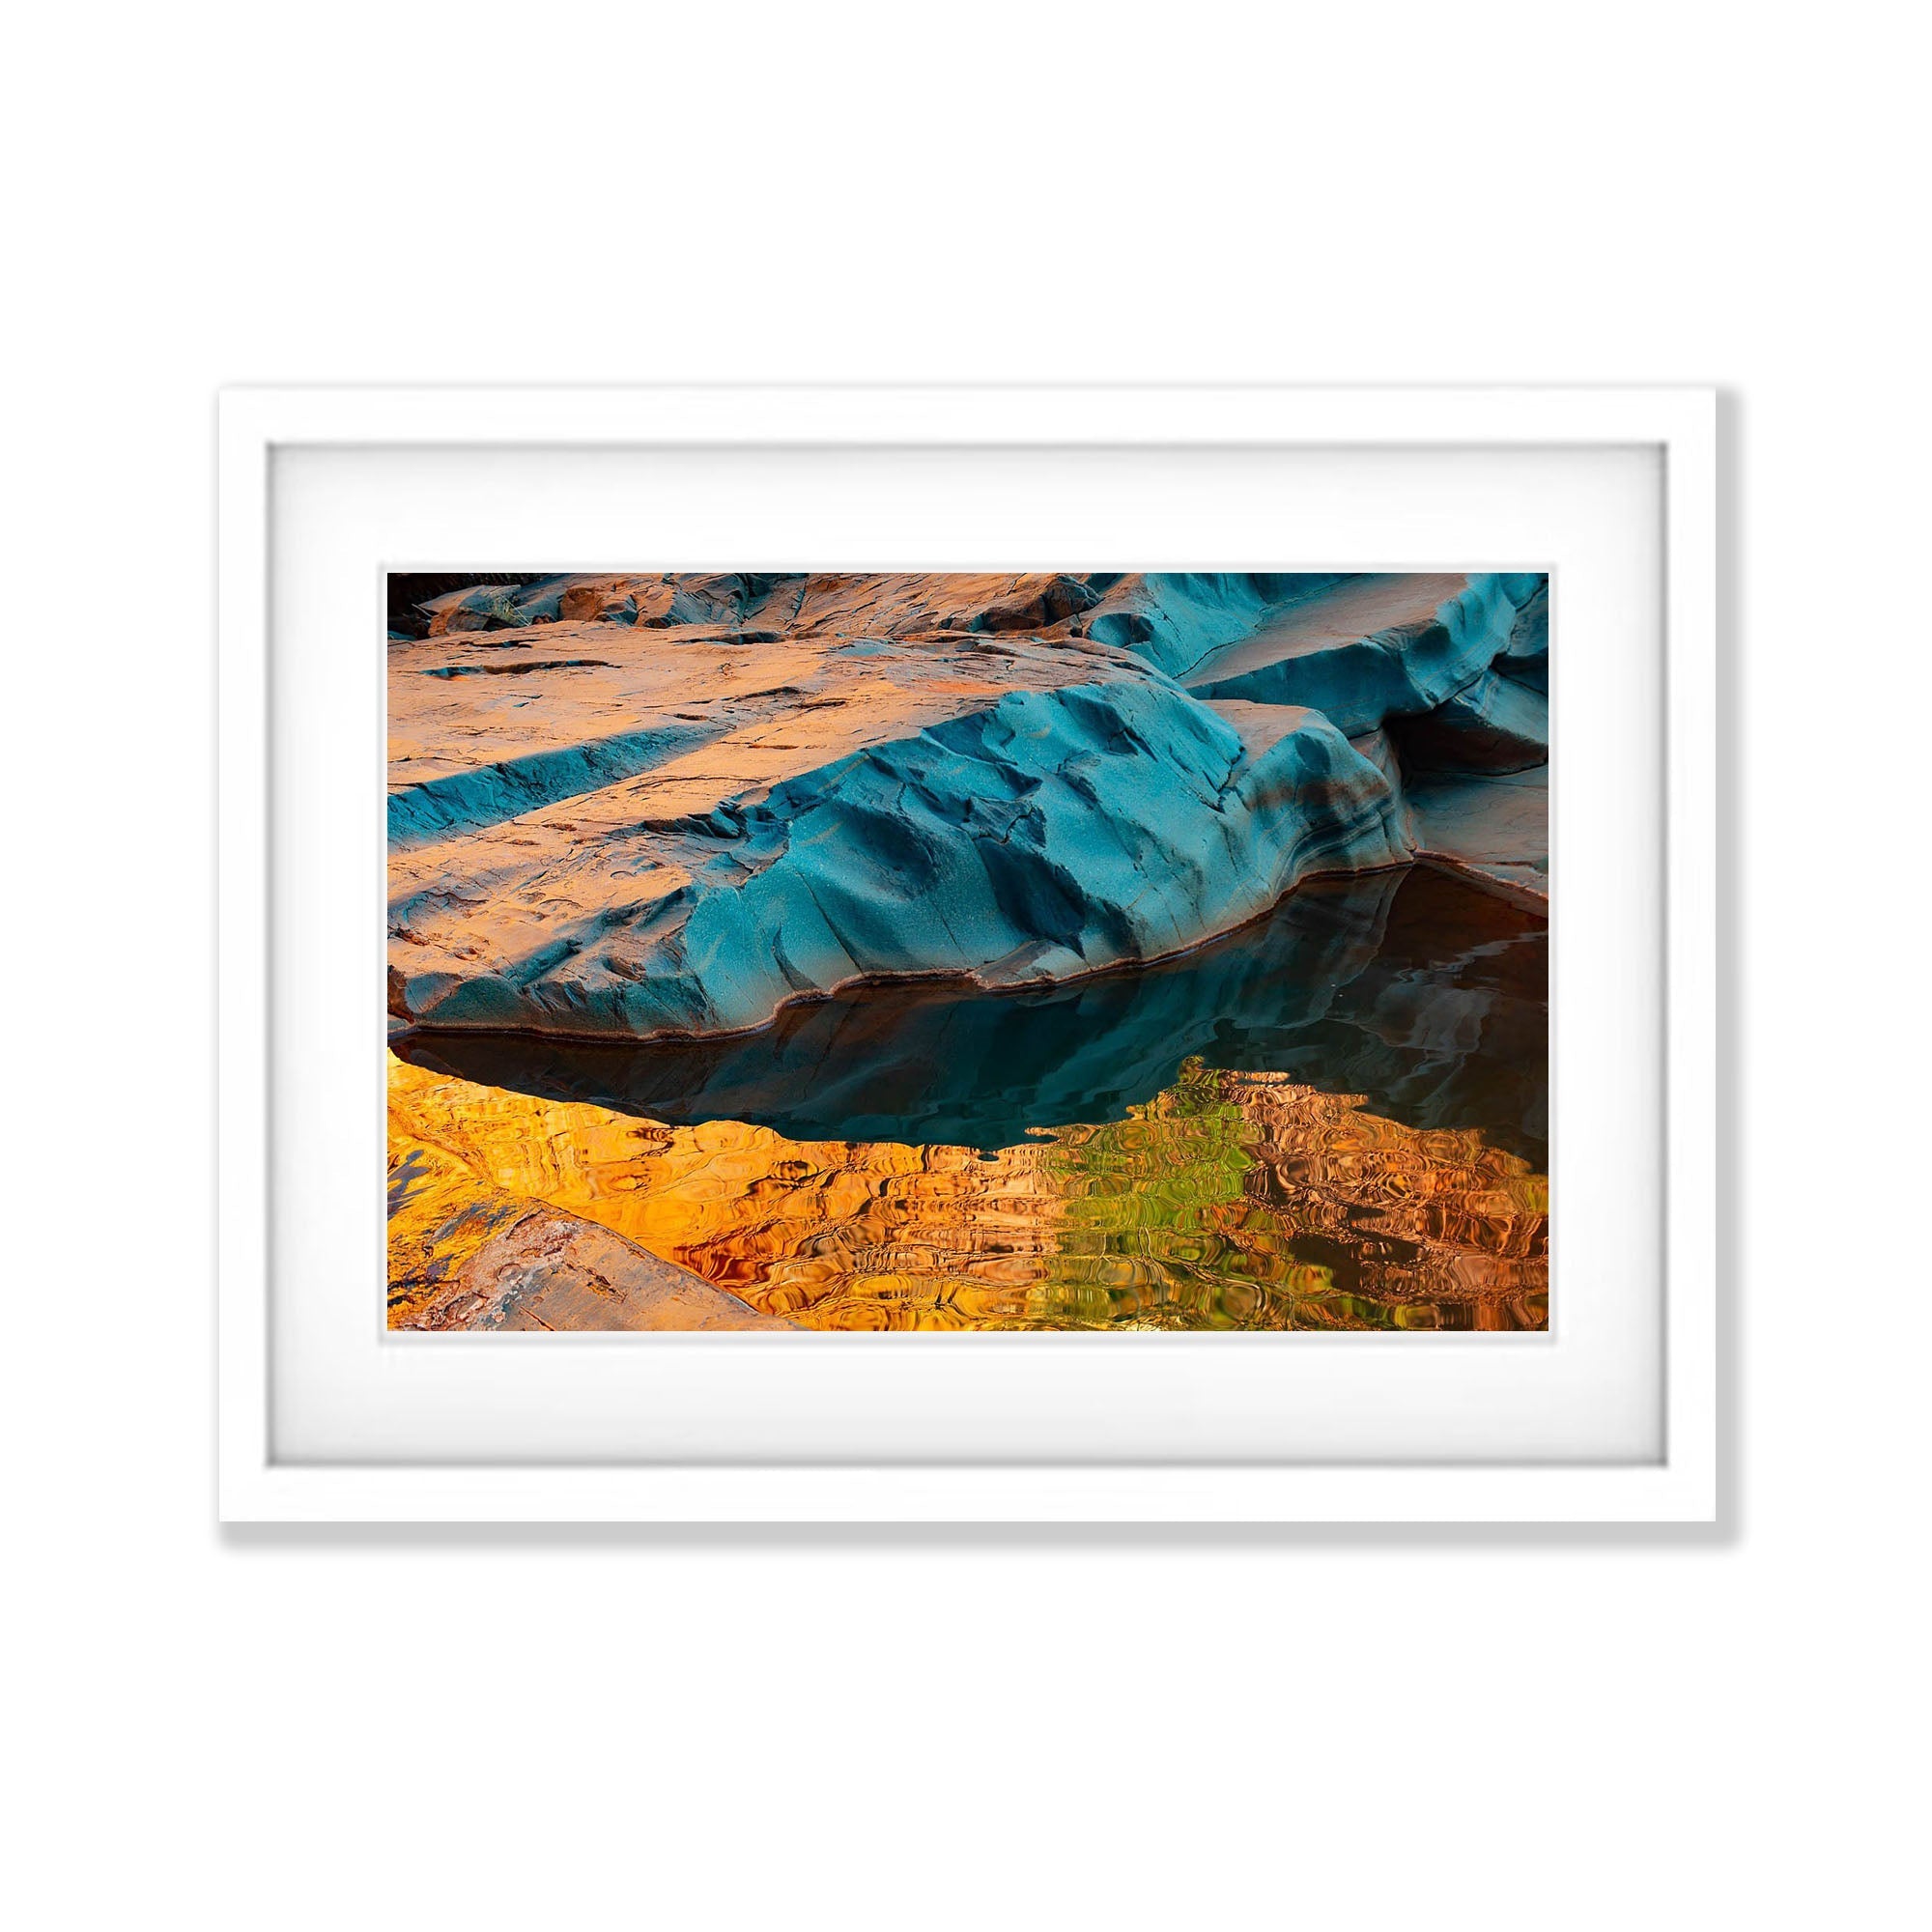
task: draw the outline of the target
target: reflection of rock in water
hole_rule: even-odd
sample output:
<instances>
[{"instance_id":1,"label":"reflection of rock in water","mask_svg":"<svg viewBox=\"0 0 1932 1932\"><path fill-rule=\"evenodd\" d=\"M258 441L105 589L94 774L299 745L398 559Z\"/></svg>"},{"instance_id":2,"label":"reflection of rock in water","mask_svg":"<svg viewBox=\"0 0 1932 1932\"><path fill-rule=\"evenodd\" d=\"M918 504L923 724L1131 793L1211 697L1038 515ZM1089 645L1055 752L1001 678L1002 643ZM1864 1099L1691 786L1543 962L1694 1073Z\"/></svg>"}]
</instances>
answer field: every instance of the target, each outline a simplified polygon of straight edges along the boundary
<instances>
[{"instance_id":1,"label":"reflection of rock in water","mask_svg":"<svg viewBox=\"0 0 1932 1932\"><path fill-rule=\"evenodd\" d=\"M1337 1292L1386 1300L1400 1294L1441 1303L1467 1298L1478 1305L1476 1325L1541 1325L1546 1318L1548 1180L1471 1130L1436 1129L1417 1132L1361 1111L1356 1101L1256 1076L1228 1075L1223 1089L1249 1124L1256 1162L1243 1182L1246 1195L1297 1228L1297 1252L1327 1264ZM1497 1322L1480 1320L1484 1303L1510 1317Z\"/></svg>"},{"instance_id":2,"label":"reflection of rock in water","mask_svg":"<svg viewBox=\"0 0 1932 1932\"><path fill-rule=\"evenodd\" d=\"M489 1085L682 1124L726 1120L769 1125L790 1139L943 1143L990 1151L1014 1145L1035 1128L1116 1122L1170 1086L1188 1057L1230 1070L1286 1074L1315 1089L1364 1095L1373 1110L1418 1127L1477 1127L1540 1167L1546 1161L1547 925L1455 879L1421 868L1305 886L1254 924L1179 960L1044 990L992 996L957 982L871 986L783 1010L773 1027L752 1036L623 1046L458 1034L404 1037L396 1051L413 1064Z\"/></svg>"},{"instance_id":3,"label":"reflection of rock in water","mask_svg":"<svg viewBox=\"0 0 1932 1932\"><path fill-rule=\"evenodd\" d=\"M389 1182L389 1324L392 1328L515 1330L703 1330L787 1326L592 1221L491 1185L473 1168L434 1145L414 1140L391 1126Z\"/></svg>"},{"instance_id":4,"label":"reflection of rock in water","mask_svg":"<svg viewBox=\"0 0 1932 1932\"><path fill-rule=\"evenodd\" d=\"M1061 1126L990 1153L955 1146L838 1140L802 1143L738 1121L671 1127L592 1107L487 1089L391 1063L391 1147L452 1155L476 1176L478 1196L535 1202L702 1277L762 1313L822 1328L1137 1325L1146 1327L1542 1326L1547 1318L1547 1182L1474 1130L1413 1129L1278 1076L1211 1069L1190 1059L1170 1087L1112 1123Z\"/></svg>"}]
</instances>

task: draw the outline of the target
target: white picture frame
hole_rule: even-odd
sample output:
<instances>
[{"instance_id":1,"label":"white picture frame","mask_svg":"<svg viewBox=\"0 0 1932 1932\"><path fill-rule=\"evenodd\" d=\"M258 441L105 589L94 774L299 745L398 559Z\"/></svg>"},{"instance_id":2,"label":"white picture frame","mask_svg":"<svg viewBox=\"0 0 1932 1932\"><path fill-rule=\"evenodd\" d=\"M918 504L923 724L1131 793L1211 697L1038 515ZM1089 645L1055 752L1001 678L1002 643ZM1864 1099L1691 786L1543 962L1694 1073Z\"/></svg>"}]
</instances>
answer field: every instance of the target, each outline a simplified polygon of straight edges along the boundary
<instances>
[{"instance_id":1,"label":"white picture frame","mask_svg":"<svg viewBox=\"0 0 1932 1932\"><path fill-rule=\"evenodd\" d=\"M219 407L219 1515L231 1521L838 1521L1713 1522L1719 1509L1716 1186L1716 395L1705 388L644 388L234 389ZM1304 464L1376 452L1639 452L1658 477L1661 680L1661 947L1656 957L1608 962L1610 970L1653 976L1657 1037L1624 1045L1660 1057L1656 1142L1634 1155L1663 1164L1655 1243L1657 1306L1655 1453L1634 1457L1366 1455L1240 1461L1219 1454L987 1455L871 1454L650 1456L591 1454L580 1434L540 1454L517 1443L436 1461L338 1435L325 1455L290 1455L278 1406L291 1403L290 1363L275 1371L271 1215L290 1210L297 1174L271 1201L270 1091L277 1077L270 993L274 808L270 708L288 698L278 668L271 534L279 459L305 450L490 454L744 452L922 452L942 471L952 452L1122 452L1147 465L1211 452L1293 452ZM955 1381L1042 1375L1039 1352L951 1350L946 1373ZM1231 1362L1252 1380L1290 1357L1239 1352L1245 1338L1206 1337L1187 1373L1204 1387ZM590 1385L616 1354L573 1337L563 1374ZM730 1356L704 1357L716 1404L730 1402ZM1333 1350L1306 1375L1377 1373ZM342 784L376 783L374 770L346 757ZM1611 799L1560 801L1558 813L1613 810ZM1134 1375L1159 1381L1163 1359L1140 1350ZM1406 553L1387 566L1479 561ZM1238 560L1293 569L1315 558L1272 555ZM1556 1295L1562 1294L1562 1196L1558 1195Z\"/></svg>"}]
</instances>

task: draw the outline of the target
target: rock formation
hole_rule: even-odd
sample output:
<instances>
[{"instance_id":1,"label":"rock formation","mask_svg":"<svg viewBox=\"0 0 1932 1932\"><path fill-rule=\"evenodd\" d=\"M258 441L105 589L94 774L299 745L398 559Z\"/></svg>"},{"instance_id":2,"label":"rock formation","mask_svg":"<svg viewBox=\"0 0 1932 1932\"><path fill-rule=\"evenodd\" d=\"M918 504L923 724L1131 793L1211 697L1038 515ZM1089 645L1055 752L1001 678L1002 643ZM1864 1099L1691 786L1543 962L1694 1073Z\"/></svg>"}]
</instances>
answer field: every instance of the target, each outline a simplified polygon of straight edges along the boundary
<instances>
[{"instance_id":1,"label":"rock formation","mask_svg":"<svg viewBox=\"0 0 1932 1932\"><path fill-rule=\"evenodd\" d=\"M1536 908L1548 877L1540 770L1547 755L1547 582L1531 575L733 575L434 580L418 599L393 591L390 652L390 1012L406 1027L629 1039L738 1032L767 1025L783 1006L866 980L946 974L992 988L1046 986L1186 952L1263 914L1302 879L1437 860Z\"/></svg>"}]
</instances>

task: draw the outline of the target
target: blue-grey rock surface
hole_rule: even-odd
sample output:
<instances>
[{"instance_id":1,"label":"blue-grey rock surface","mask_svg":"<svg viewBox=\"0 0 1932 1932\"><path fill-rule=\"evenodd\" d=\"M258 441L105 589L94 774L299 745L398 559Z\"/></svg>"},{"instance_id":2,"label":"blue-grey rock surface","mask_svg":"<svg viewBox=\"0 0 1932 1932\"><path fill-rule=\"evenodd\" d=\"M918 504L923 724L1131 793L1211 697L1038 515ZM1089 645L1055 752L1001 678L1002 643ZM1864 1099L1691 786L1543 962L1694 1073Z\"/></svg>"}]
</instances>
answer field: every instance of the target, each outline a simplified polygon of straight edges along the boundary
<instances>
[{"instance_id":1,"label":"blue-grey rock surface","mask_svg":"<svg viewBox=\"0 0 1932 1932\"><path fill-rule=\"evenodd\" d=\"M1260 916L1304 878L1406 866L1421 852L1537 904L1548 866L1520 782L1503 814L1466 804L1547 760L1547 583L1535 575L1110 574L825 576L736 573L437 581L421 599L390 597L390 1004L413 1026L627 1037L730 1033L766 1025L782 1005L867 979L948 975L997 987L1039 986L1179 953ZM1485 857L1501 817L1511 822L1509 859Z\"/></svg>"}]
</instances>

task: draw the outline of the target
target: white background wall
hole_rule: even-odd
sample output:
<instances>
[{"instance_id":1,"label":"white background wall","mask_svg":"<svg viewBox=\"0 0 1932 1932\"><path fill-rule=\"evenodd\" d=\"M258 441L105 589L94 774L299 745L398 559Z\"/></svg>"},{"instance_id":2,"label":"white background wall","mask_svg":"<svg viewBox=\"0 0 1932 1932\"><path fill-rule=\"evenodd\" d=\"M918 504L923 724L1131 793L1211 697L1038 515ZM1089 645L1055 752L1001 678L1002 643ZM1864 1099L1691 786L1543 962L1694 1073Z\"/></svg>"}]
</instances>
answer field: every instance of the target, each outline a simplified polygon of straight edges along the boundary
<instances>
[{"instance_id":1,"label":"white background wall","mask_svg":"<svg viewBox=\"0 0 1932 1932\"><path fill-rule=\"evenodd\" d=\"M6 1889L20 1925L867 1924L1892 1925L1923 1910L1925 1202L1922 732L1926 717L1922 114L1902 10L1848 3L1807 17L1714 6L1061 9L622 8L38 9L10 35L6 542L8 1168ZM212 390L231 381L802 378L1718 381L1729 390L1728 875L1733 1520L1719 1536L363 1534L221 1537L212 1498Z\"/></svg>"}]
</instances>

